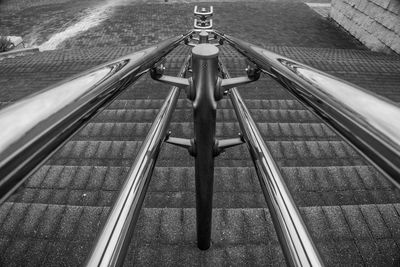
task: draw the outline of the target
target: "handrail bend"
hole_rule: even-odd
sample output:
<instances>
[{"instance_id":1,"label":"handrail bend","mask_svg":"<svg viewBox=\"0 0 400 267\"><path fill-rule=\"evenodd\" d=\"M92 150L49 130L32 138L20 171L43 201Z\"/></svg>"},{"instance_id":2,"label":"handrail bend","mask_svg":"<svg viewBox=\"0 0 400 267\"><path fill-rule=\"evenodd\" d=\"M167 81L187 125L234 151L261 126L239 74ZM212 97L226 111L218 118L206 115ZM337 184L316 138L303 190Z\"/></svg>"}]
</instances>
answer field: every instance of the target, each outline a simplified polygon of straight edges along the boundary
<instances>
[{"instance_id":1,"label":"handrail bend","mask_svg":"<svg viewBox=\"0 0 400 267\"><path fill-rule=\"evenodd\" d=\"M222 38L259 67L285 87L291 93L312 111L331 126L374 165L380 169L393 184L400 188L400 107L395 103L355 85L298 62L230 36L215 32Z\"/></svg>"},{"instance_id":2,"label":"handrail bend","mask_svg":"<svg viewBox=\"0 0 400 267\"><path fill-rule=\"evenodd\" d=\"M288 265L291 266L324 266L319 254L305 225L280 171L264 141L250 113L236 88L231 88L228 94L230 98L238 120L244 138L248 147L256 169L261 187L269 209L275 228L278 237ZM220 67L224 75L229 78L229 73L221 62Z\"/></svg>"},{"instance_id":3,"label":"handrail bend","mask_svg":"<svg viewBox=\"0 0 400 267\"><path fill-rule=\"evenodd\" d=\"M192 31L183 35L171 38L155 46L131 54L94 68L23 99L1 110L0 117L0 203L10 195L24 180L31 173L35 170L78 130L82 127L106 105L111 102L114 98L151 68L192 33Z\"/></svg>"},{"instance_id":4,"label":"handrail bend","mask_svg":"<svg viewBox=\"0 0 400 267\"><path fill-rule=\"evenodd\" d=\"M138 218L141 208L159 152L161 145L166 137L166 132L178 99L180 93L180 89L174 86L171 90L152 125L150 130L141 146L137 156L124 183L105 224L97 240L87 261L86 266L122 266L136 222ZM182 77L188 67L190 56L188 56L178 75Z\"/></svg>"}]
</instances>

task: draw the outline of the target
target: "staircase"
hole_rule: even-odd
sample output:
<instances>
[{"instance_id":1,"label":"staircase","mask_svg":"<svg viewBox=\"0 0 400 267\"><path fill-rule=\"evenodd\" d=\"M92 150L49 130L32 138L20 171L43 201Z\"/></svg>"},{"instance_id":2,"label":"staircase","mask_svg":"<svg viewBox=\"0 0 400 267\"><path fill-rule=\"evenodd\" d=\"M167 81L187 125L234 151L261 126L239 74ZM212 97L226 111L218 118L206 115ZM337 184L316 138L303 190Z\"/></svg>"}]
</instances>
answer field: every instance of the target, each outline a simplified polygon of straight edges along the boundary
<instances>
[{"instance_id":1,"label":"staircase","mask_svg":"<svg viewBox=\"0 0 400 267\"><path fill-rule=\"evenodd\" d=\"M30 178L16 193L0 206L0 266L78 266L83 264L138 151L157 113L169 91L169 87L156 82L146 74L80 131ZM400 264L400 192L350 146L273 80L263 75L259 81L239 89L280 169L313 239L327 266L396 266ZM165 143L161 151L125 262L125 266L280 266L286 264L249 154L245 145L233 148L216 158L212 239L212 247L206 251L200 251L196 246L194 168L194 159L183 149ZM336 48L327 41L319 46L297 46L296 42L273 44L268 49L307 64L354 83L400 103L400 56L370 52L348 42L343 48ZM1 102L5 105L71 75L135 50L138 46L84 48L76 49L72 44L72 49L43 52L0 61ZM170 128L174 137L193 137L193 129L191 105L182 91ZM219 102L217 117L217 137L234 137L240 130L230 100L226 98ZM223 46L220 57L233 76L244 75L245 59L228 46ZM176 74L190 49L181 45L168 56L166 66L168 75ZM236 7L252 8L251 4L235 3ZM298 1L283 1L282 8L289 7L289 3ZM175 5L178 10L187 4ZM143 4L141 8L150 9L149 5Z\"/></svg>"}]
</instances>

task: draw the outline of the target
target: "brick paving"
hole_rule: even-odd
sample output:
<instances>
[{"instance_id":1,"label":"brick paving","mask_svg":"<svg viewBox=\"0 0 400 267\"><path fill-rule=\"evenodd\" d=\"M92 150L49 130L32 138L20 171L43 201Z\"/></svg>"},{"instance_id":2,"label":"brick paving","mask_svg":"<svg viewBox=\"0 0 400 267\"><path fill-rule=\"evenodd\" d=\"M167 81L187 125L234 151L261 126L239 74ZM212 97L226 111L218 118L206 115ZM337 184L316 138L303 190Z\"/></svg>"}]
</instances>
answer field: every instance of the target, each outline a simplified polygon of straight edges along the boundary
<instances>
[{"instance_id":1,"label":"brick paving","mask_svg":"<svg viewBox=\"0 0 400 267\"><path fill-rule=\"evenodd\" d=\"M251 40L257 44L266 46L271 45L342 48L363 48L359 43L314 12L299 0L269 1L206 1L204 5L213 5L215 9L214 21L216 28L245 39ZM195 3L180 3L156 1L148 1L144 5L143 1L120 1L108 19L100 25L69 40L60 46L60 48L69 48L117 46L128 46L145 47L168 37L179 34L190 28L192 24L192 11ZM40 44L46 41L52 35L64 29L81 18L95 5L93 1L60 0L53 3L46 1L28 1L26 8L14 8L19 2L12 4L8 1L1 3L0 7L9 7L0 9L1 22L0 27L0 32L23 36L28 44Z\"/></svg>"},{"instance_id":2,"label":"brick paving","mask_svg":"<svg viewBox=\"0 0 400 267\"><path fill-rule=\"evenodd\" d=\"M215 13L214 20L215 28L243 39L250 40L257 45L268 46L274 45L337 48L364 48L354 40L310 9L303 3L296 1L283 1L278 3L273 1L265 2L250 2L246 3L238 2L227 3L211 2L205 4L214 6ZM65 48L97 46L124 45L144 47L157 42L161 39L179 34L189 29L192 23L192 11L195 4L162 4L128 5L115 8L114 15L103 23L103 25L94 28L83 34L69 40L65 44Z\"/></svg>"},{"instance_id":3,"label":"brick paving","mask_svg":"<svg viewBox=\"0 0 400 267\"><path fill-rule=\"evenodd\" d=\"M13 35L22 36L25 42L29 46L35 46L44 42L52 35L74 23L77 19L85 14L85 10L92 5L94 1L90 0L79 1L73 0L64 0L50 1L46 0L40 1L22 1L2 1L0 4L0 35Z\"/></svg>"}]
</instances>

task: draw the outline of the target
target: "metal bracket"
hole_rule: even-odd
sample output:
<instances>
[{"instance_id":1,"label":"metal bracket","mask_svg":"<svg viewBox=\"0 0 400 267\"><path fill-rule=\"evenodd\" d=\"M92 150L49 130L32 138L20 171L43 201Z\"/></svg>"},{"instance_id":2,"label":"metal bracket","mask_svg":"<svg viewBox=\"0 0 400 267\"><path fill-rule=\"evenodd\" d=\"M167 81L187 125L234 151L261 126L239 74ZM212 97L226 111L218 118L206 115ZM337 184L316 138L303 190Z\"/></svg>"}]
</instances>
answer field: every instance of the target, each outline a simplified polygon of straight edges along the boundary
<instances>
[{"instance_id":1,"label":"metal bracket","mask_svg":"<svg viewBox=\"0 0 400 267\"><path fill-rule=\"evenodd\" d=\"M162 65L150 69L150 75L154 80L170 85L175 86L179 88L183 88L184 89L188 99L190 100L194 100L195 98L195 91L193 86L193 82L192 78L184 78L172 76L164 75L165 67L161 64Z\"/></svg>"},{"instance_id":2,"label":"metal bracket","mask_svg":"<svg viewBox=\"0 0 400 267\"><path fill-rule=\"evenodd\" d=\"M184 42L184 44L190 46L194 47L198 44L192 43L191 43L189 39L185 39ZM198 38L190 38L193 40L198 40Z\"/></svg>"},{"instance_id":3,"label":"metal bracket","mask_svg":"<svg viewBox=\"0 0 400 267\"><path fill-rule=\"evenodd\" d=\"M218 36L214 34L213 38L210 33L206 30L202 30L198 29L198 37L190 37L191 41L195 41L194 43L189 40L188 38L184 40L184 43L189 46L195 47L196 45L201 44L207 43L211 44L215 46L219 46L222 44L220 40L216 40L218 39ZM213 42L216 41L218 42Z\"/></svg>"},{"instance_id":4,"label":"metal bracket","mask_svg":"<svg viewBox=\"0 0 400 267\"><path fill-rule=\"evenodd\" d=\"M212 19L208 20L200 20L200 21L196 19L194 19L194 28L197 29L205 30L208 29L212 29L213 25L213 21Z\"/></svg>"},{"instance_id":5,"label":"metal bracket","mask_svg":"<svg viewBox=\"0 0 400 267\"><path fill-rule=\"evenodd\" d=\"M194 15L198 17L202 20L206 20L207 18L212 16L213 14L213 6L210 6L209 11L208 11L203 7L200 11L197 5L194 8Z\"/></svg>"},{"instance_id":6,"label":"metal bracket","mask_svg":"<svg viewBox=\"0 0 400 267\"><path fill-rule=\"evenodd\" d=\"M213 154L214 152L214 156L217 156L226 151L224 150L227 148L228 148L243 144L245 143L245 141L242 134L240 132L238 138L234 138L218 140L215 141L214 149Z\"/></svg>"},{"instance_id":7,"label":"metal bracket","mask_svg":"<svg viewBox=\"0 0 400 267\"><path fill-rule=\"evenodd\" d=\"M245 76L225 79L219 78L217 82L217 86L215 92L215 99L217 100L222 99L223 96L228 89L256 81L260 78L261 70L257 68L251 68L249 65L246 69L247 75L247 77Z\"/></svg>"},{"instance_id":8,"label":"metal bracket","mask_svg":"<svg viewBox=\"0 0 400 267\"><path fill-rule=\"evenodd\" d=\"M168 132L165 141L167 143L181 147L186 148L191 156L196 156L196 148L195 144L194 139L178 138L174 137L170 137L171 133L172 132Z\"/></svg>"},{"instance_id":9,"label":"metal bracket","mask_svg":"<svg viewBox=\"0 0 400 267\"><path fill-rule=\"evenodd\" d=\"M215 157L225 152L226 149L232 147L246 143L241 133L239 133L239 137L237 138L222 139L220 140L216 139L215 142L213 150L213 156ZM190 155L194 157L196 156L196 147L194 139L171 137L171 132L168 132L168 133L164 142L177 146L187 149Z\"/></svg>"}]
</instances>

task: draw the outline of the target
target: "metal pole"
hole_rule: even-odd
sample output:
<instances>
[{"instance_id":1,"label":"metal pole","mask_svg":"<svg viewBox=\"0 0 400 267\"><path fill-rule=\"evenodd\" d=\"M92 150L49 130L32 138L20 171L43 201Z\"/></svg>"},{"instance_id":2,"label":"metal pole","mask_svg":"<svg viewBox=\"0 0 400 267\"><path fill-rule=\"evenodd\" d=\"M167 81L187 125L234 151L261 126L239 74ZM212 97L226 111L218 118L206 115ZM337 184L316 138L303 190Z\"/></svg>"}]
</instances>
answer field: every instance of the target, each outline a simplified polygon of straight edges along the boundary
<instances>
[{"instance_id":1,"label":"metal pole","mask_svg":"<svg viewBox=\"0 0 400 267\"><path fill-rule=\"evenodd\" d=\"M198 247L203 250L210 248L211 229L213 186L214 164L214 147L216 143L215 132L216 134L216 114L217 102L214 96L218 77L218 59L219 49L213 45L209 44L200 44L192 49L192 57L193 85L195 89L195 98L193 102L194 116L194 138L195 170L196 198L197 231Z\"/></svg>"},{"instance_id":2,"label":"metal pole","mask_svg":"<svg viewBox=\"0 0 400 267\"><path fill-rule=\"evenodd\" d=\"M284 255L289 266L325 266L317 250L297 208L294 201L291 196L277 164L273 158L258 129L256 124L252 118L250 113L236 88L232 88L229 92L230 98L241 128L242 133L250 152L257 172L261 187L267 203ZM229 79L229 74L225 66L220 64L222 71Z\"/></svg>"},{"instance_id":3,"label":"metal pole","mask_svg":"<svg viewBox=\"0 0 400 267\"><path fill-rule=\"evenodd\" d=\"M201 31L199 34L199 43L201 44L205 43L209 43L209 34L205 31Z\"/></svg>"},{"instance_id":4,"label":"metal pole","mask_svg":"<svg viewBox=\"0 0 400 267\"><path fill-rule=\"evenodd\" d=\"M106 222L86 263L86 266L122 266L131 239L141 208L159 152L161 146L165 138L166 132L180 93L180 89L174 86L171 90L152 125L152 126L142 145L128 176L118 196ZM178 75L181 78L187 69L189 58L188 56Z\"/></svg>"}]
</instances>

